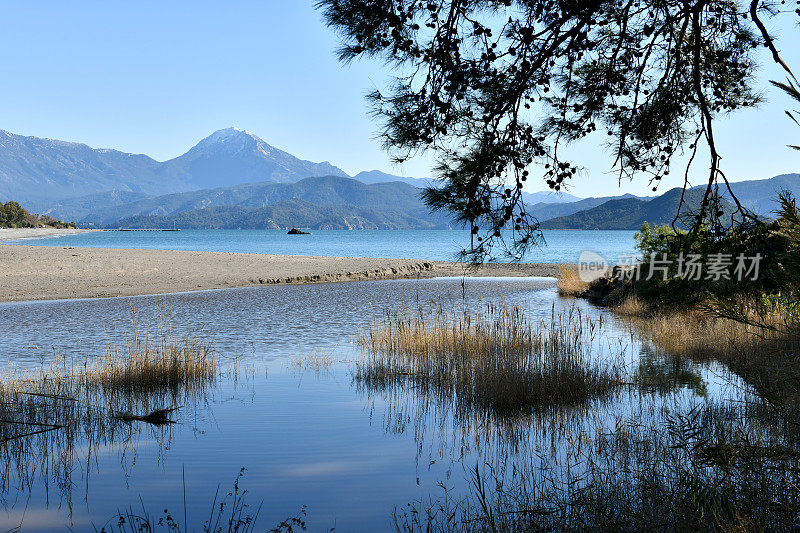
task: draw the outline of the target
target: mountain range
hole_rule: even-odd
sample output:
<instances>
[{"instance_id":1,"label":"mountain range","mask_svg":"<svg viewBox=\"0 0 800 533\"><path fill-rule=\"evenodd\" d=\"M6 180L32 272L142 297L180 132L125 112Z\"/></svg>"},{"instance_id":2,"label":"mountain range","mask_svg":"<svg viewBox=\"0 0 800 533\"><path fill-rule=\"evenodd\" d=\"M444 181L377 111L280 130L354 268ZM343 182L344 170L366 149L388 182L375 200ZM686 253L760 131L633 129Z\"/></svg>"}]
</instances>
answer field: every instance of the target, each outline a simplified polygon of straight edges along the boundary
<instances>
[{"instance_id":1,"label":"mountain range","mask_svg":"<svg viewBox=\"0 0 800 533\"><path fill-rule=\"evenodd\" d=\"M232 127L214 132L182 155L161 163L147 156L106 149L94 149L84 144L17 135L0 130L0 201L16 200L29 210L92 227L126 227L272 228L293 226L315 228L371 228L400 229L447 228L452 226L445 214L431 213L419 198L420 187L435 185L434 180L394 175L377 170L363 171L352 177L329 162L314 163L271 146L252 133ZM626 195L585 198L550 191L523 193L527 211L538 219L544 228L583 229L638 229L644 220L654 223L671 222L679 199L675 189L655 198ZM772 216L776 208L778 190L787 189L800 196L800 174L786 174L766 180L755 180L732 183L731 188L744 206L762 216ZM702 191L702 187L686 191L690 208Z\"/></svg>"},{"instance_id":2,"label":"mountain range","mask_svg":"<svg viewBox=\"0 0 800 533\"><path fill-rule=\"evenodd\" d=\"M264 181L281 182L295 182L308 177L325 176L349 177L344 171L327 162L316 163L300 159L268 144L250 132L231 127L214 132L184 154L164 162L159 162L145 155L131 154L109 149L94 149L84 144L17 135L0 130L0 200L13 199L40 212L64 200L106 192L137 193L152 196Z\"/></svg>"},{"instance_id":3,"label":"mountain range","mask_svg":"<svg viewBox=\"0 0 800 533\"><path fill-rule=\"evenodd\" d=\"M574 229L593 230L597 229L614 230L639 230L645 222L656 225L672 223L681 201L682 188L675 188L659 196L651 199L642 199L630 196L612 199L595 207L568 215L554 218L542 222L542 229ZM703 191L699 189L690 189L686 191L682 213L697 212L702 201ZM723 212L731 212L733 207L727 200L723 200L724 204ZM678 225L683 226L679 219Z\"/></svg>"},{"instance_id":4,"label":"mountain range","mask_svg":"<svg viewBox=\"0 0 800 533\"><path fill-rule=\"evenodd\" d=\"M675 188L655 198L638 198L630 195L611 199L590 208L551 218L540 218L543 229L587 229L638 230L646 220L651 224L671 224L678 210L683 192L681 188ZM781 191L790 191L796 198L800 196L800 174L786 174L763 180L754 180L732 183L731 188L736 197L743 206L764 218L774 218L778 205L778 196ZM682 216L698 212L704 195L704 187L694 187L685 191L684 204L681 210ZM732 213L735 209L730 193L726 189L722 195L722 209L724 213ZM678 220L676 225L683 226L682 221ZM549 206L549 212L553 213L553 207Z\"/></svg>"},{"instance_id":5,"label":"mountain range","mask_svg":"<svg viewBox=\"0 0 800 533\"><path fill-rule=\"evenodd\" d=\"M280 183L266 182L138 199L117 206L92 211L81 219L81 224L102 227L139 227L144 228L167 227L213 229L274 229L292 226L319 229L447 229L450 225L446 216L430 212L420 198L418 189L400 181L368 184L349 178L336 176L306 178L295 183Z\"/></svg>"},{"instance_id":6,"label":"mountain range","mask_svg":"<svg viewBox=\"0 0 800 533\"><path fill-rule=\"evenodd\" d=\"M778 192L783 191L791 192L795 198L800 198L800 173L778 175L769 179L734 182L730 184L731 189L743 206L762 217L774 218L778 205ZM725 188L721 188L721 195L731 201L730 192Z\"/></svg>"},{"instance_id":7,"label":"mountain range","mask_svg":"<svg viewBox=\"0 0 800 533\"><path fill-rule=\"evenodd\" d=\"M153 228L164 227L218 229L273 229L293 226L317 229L446 229L454 226L445 214L430 212L420 199L419 189L402 182L390 182L366 184L358 180L337 176L307 178L296 183L258 183L153 197L133 198L112 207L91 210L80 220L81 224L99 227L132 227ZM657 197L638 197L631 195L581 199L573 202L537 203L528 209L541 223L542 229L583 229L638 230L645 221L654 224L671 224L680 203L682 190L675 188ZM778 191L787 189L800 196L800 175L786 176L741 183L734 191L741 202L750 209L760 206L763 215L768 216L777 206ZM702 188L691 188L684 193L683 215L698 211L704 192ZM735 209L732 202L723 198L723 212L730 213ZM114 200L122 200L121 195L115 195Z\"/></svg>"},{"instance_id":8,"label":"mountain range","mask_svg":"<svg viewBox=\"0 0 800 533\"><path fill-rule=\"evenodd\" d=\"M639 197L629 194L626 195L583 198L577 198L573 201L567 202L539 202L531 204L529 200L525 199L528 203L527 210L540 221L546 221L554 218L567 216L572 214L591 209L612 200L627 199L647 200L650 197Z\"/></svg>"}]
</instances>

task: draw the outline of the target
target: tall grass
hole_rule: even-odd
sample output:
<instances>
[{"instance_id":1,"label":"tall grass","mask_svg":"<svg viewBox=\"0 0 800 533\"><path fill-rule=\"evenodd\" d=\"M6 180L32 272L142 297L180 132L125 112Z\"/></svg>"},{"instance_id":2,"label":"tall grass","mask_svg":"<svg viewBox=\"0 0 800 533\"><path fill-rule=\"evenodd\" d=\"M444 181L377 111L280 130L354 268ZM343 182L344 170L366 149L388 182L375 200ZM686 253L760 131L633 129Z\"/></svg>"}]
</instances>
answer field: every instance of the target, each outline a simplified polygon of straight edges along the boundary
<instances>
[{"instance_id":1,"label":"tall grass","mask_svg":"<svg viewBox=\"0 0 800 533\"><path fill-rule=\"evenodd\" d=\"M579 296L585 292L589 286L589 284L581 279L577 268L573 265L559 265L558 289L560 294L563 296Z\"/></svg>"},{"instance_id":2,"label":"tall grass","mask_svg":"<svg viewBox=\"0 0 800 533\"><path fill-rule=\"evenodd\" d=\"M732 353L772 353L779 346L789 347L794 340L786 335L786 316L780 312L759 313L742 311L754 319L750 322L733 320L720 316L707 306L700 306L684 310L661 310L650 307L634 295L628 298L613 308L614 312L629 319L638 330L671 355L691 357L697 359L728 359ZM742 303L742 309L746 309L748 304Z\"/></svg>"},{"instance_id":3,"label":"tall grass","mask_svg":"<svg viewBox=\"0 0 800 533\"><path fill-rule=\"evenodd\" d=\"M447 314L442 308L427 314L421 310L410 316L395 317L359 336L357 344L370 355L356 371L354 380L370 389L414 388L441 401L453 403L461 412L477 408L503 415L510 415L549 408L584 404L595 398L607 397L619 381L616 370L590 360L585 342L586 328L594 328L576 309L564 314L553 313L550 321L530 322L518 308L489 305L483 314L476 316L464 313Z\"/></svg>"},{"instance_id":4,"label":"tall grass","mask_svg":"<svg viewBox=\"0 0 800 533\"><path fill-rule=\"evenodd\" d=\"M188 338L177 338L171 330L157 332L154 336L142 335L136 330L131 338L120 344L110 340L102 360L86 373L86 378L110 391L121 391L131 394L143 394L160 391L177 391L201 386L214 380L219 368L212 345L198 343Z\"/></svg>"},{"instance_id":5,"label":"tall grass","mask_svg":"<svg viewBox=\"0 0 800 533\"><path fill-rule=\"evenodd\" d=\"M800 363L800 335L798 331L796 313L779 306L744 300L727 304L728 308L735 310L736 319L721 315L716 304L703 305L684 310L659 310L648 306L634 296L624 301L613 310L626 318L638 332L671 357L702 361L719 361L738 374L761 394L762 398L793 423L793 431L800 433Z\"/></svg>"},{"instance_id":6,"label":"tall grass","mask_svg":"<svg viewBox=\"0 0 800 533\"><path fill-rule=\"evenodd\" d=\"M205 387L215 381L218 370L218 364L212 347L194 342L189 339L175 339L170 332L142 336L135 332L122 343L110 340L105 352L97 361L77 363L61 358L54 359L49 366L35 370L13 369L0 378L0 434L4 439L13 437L12 427L28 424L68 425L80 422L82 418L91 418L94 412L104 410L110 414L123 410L127 412L175 405L191 394L202 392Z\"/></svg>"},{"instance_id":7,"label":"tall grass","mask_svg":"<svg viewBox=\"0 0 800 533\"><path fill-rule=\"evenodd\" d=\"M170 438L170 415L195 405L215 383L219 373L217 360L212 346L193 341L188 337L178 338L162 315L153 334L135 326L119 340L111 339L100 356L79 361L56 357L48 365L35 369L11 368L0 379L0 491L20 490L31 485L38 475L46 485L55 481L61 493L69 499L73 485L71 477L78 448L94 449L99 446L113 444L123 448L134 441L142 423L153 430L150 437L161 443Z\"/></svg>"}]
</instances>

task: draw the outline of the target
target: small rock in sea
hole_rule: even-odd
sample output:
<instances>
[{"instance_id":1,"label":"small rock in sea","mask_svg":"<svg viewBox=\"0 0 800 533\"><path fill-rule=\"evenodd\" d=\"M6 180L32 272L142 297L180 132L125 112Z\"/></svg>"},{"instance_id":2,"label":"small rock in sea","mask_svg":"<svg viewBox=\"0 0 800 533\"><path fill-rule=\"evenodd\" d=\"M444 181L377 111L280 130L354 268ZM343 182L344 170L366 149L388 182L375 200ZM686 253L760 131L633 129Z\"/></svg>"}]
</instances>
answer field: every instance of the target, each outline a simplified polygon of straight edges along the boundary
<instances>
[{"instance_id":1,"label":"small rock in sea","mask_svg":"<svg viewBox=\"0 0 800 533\"><path fill-rule=\"evenodd\" d=\"M290 229L287 234L292 235L302 235L309 234L311 233L307 232L294 228Z\"/></svg>"}]
</instances>

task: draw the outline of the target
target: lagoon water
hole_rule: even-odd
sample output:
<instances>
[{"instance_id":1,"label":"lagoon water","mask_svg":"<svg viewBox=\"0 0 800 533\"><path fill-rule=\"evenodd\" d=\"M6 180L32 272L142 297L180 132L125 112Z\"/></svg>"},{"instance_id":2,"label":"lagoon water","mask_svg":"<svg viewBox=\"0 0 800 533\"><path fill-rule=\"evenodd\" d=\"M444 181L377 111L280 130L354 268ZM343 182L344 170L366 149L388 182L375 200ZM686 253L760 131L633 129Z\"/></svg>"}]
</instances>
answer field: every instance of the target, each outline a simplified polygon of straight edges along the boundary
<instances>
[{"instance_id":1,"label":"lagoon water","mask_svg":"<svg viewBox=\"0 0 800 533\"><path fill-rule=\"evenodd\" d=\"M310 235L287 235L285 230L184 230L177 232L134 232L104 231L52 238L16 240L16 244L58 246L156 249L304 255L421 259L449 261L457 259L458 252L469 244L469 232L460 230L366 230L362 231L328 230L312 231ZM581 252L588 250L601 253L611 262L617 262L620 256L634 253L634 231L617 231L605 230L589 231L549 230L542 232L547 245L530 250L524 261L534 263L576 263Z\"/></svg>"},{"instance_id":2,"label":"lagoon water","mask_svg":"<svg viewBox=\"0 0 800 533\"><path fill-rule=\"evenodd\" d=\"M174 333L213 343L224 367L238 360L236 373L230 371L199 400L185 404L174 414L175 424L157 427L142 423L124 424L98 438L88 429L71 443L52 433L49 441L43 437L26 471L9 452L0 457L0 524L14 527L24 518L24 531L90 530L116 524L114 514L128 509L160 518L165 508L182 523L185 489L190 531L199 529L211 510L217 488L224 497L242 468L246 469L239 483L254 513L260 503L259 530L269 529L305 507L309 531L376 531L393 529L393 513L401 513L409 502L425 502L442 495L442 485L456 498L468 491L470 468L502 458L523 463L542 456L563 460L565 431L600 432L631 419L638 424L713 399L731 397L728 387L715 366L695 365L680 370L693 379L664 379L670 385L657 391L622 391L609 400L558 418L535 417L494 426L490 419L458 420L448 406L425 399L413 387L403 392L365 388L353 376L364 354L353 344L358 333L388 314L419 308L480 311L499 303L522 308L530 317L547 319L558 312L575 312L579 323L603 320L602 334L590 333L592 357L611 358L630 372L638 368L669 372L669 364L608 313L584 301L560 298L552 279L520 278L452 278L244 288L129 298L0 304L0 353L5 371L13 367L40 368L61 356L78 361L100 355L109 339L129 335L133 316L139 328L153 328L159 316L170 315ZM304 363L322 355L333 361L330 367ZM96 242L113 237L112 233L70 239L72 245L88 237Z\"/></svg>"}]
</instances>

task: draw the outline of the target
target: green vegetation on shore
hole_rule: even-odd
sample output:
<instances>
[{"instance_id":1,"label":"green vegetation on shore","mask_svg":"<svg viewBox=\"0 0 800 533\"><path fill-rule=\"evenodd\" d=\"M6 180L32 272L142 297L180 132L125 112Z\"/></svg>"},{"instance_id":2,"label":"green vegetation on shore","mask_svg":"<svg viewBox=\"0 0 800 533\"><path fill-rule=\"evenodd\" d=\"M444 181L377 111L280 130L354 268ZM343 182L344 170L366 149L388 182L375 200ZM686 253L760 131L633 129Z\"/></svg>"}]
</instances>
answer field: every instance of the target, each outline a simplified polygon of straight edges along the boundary
<instances>
[{"instance_id":1,"label":"green vegetation on shore","mask_svg":"<svg viewBox=\"0 0 800 533\"><path fill-rule=\"evenodd\" d=\"M64 223L48 215L38 215L30 213L26 210L16 201L9 201L4 204L0 202L0 227L13 228L51 227L58 228L76 228L75 222Z\"/></svg>"}]
</instances>

